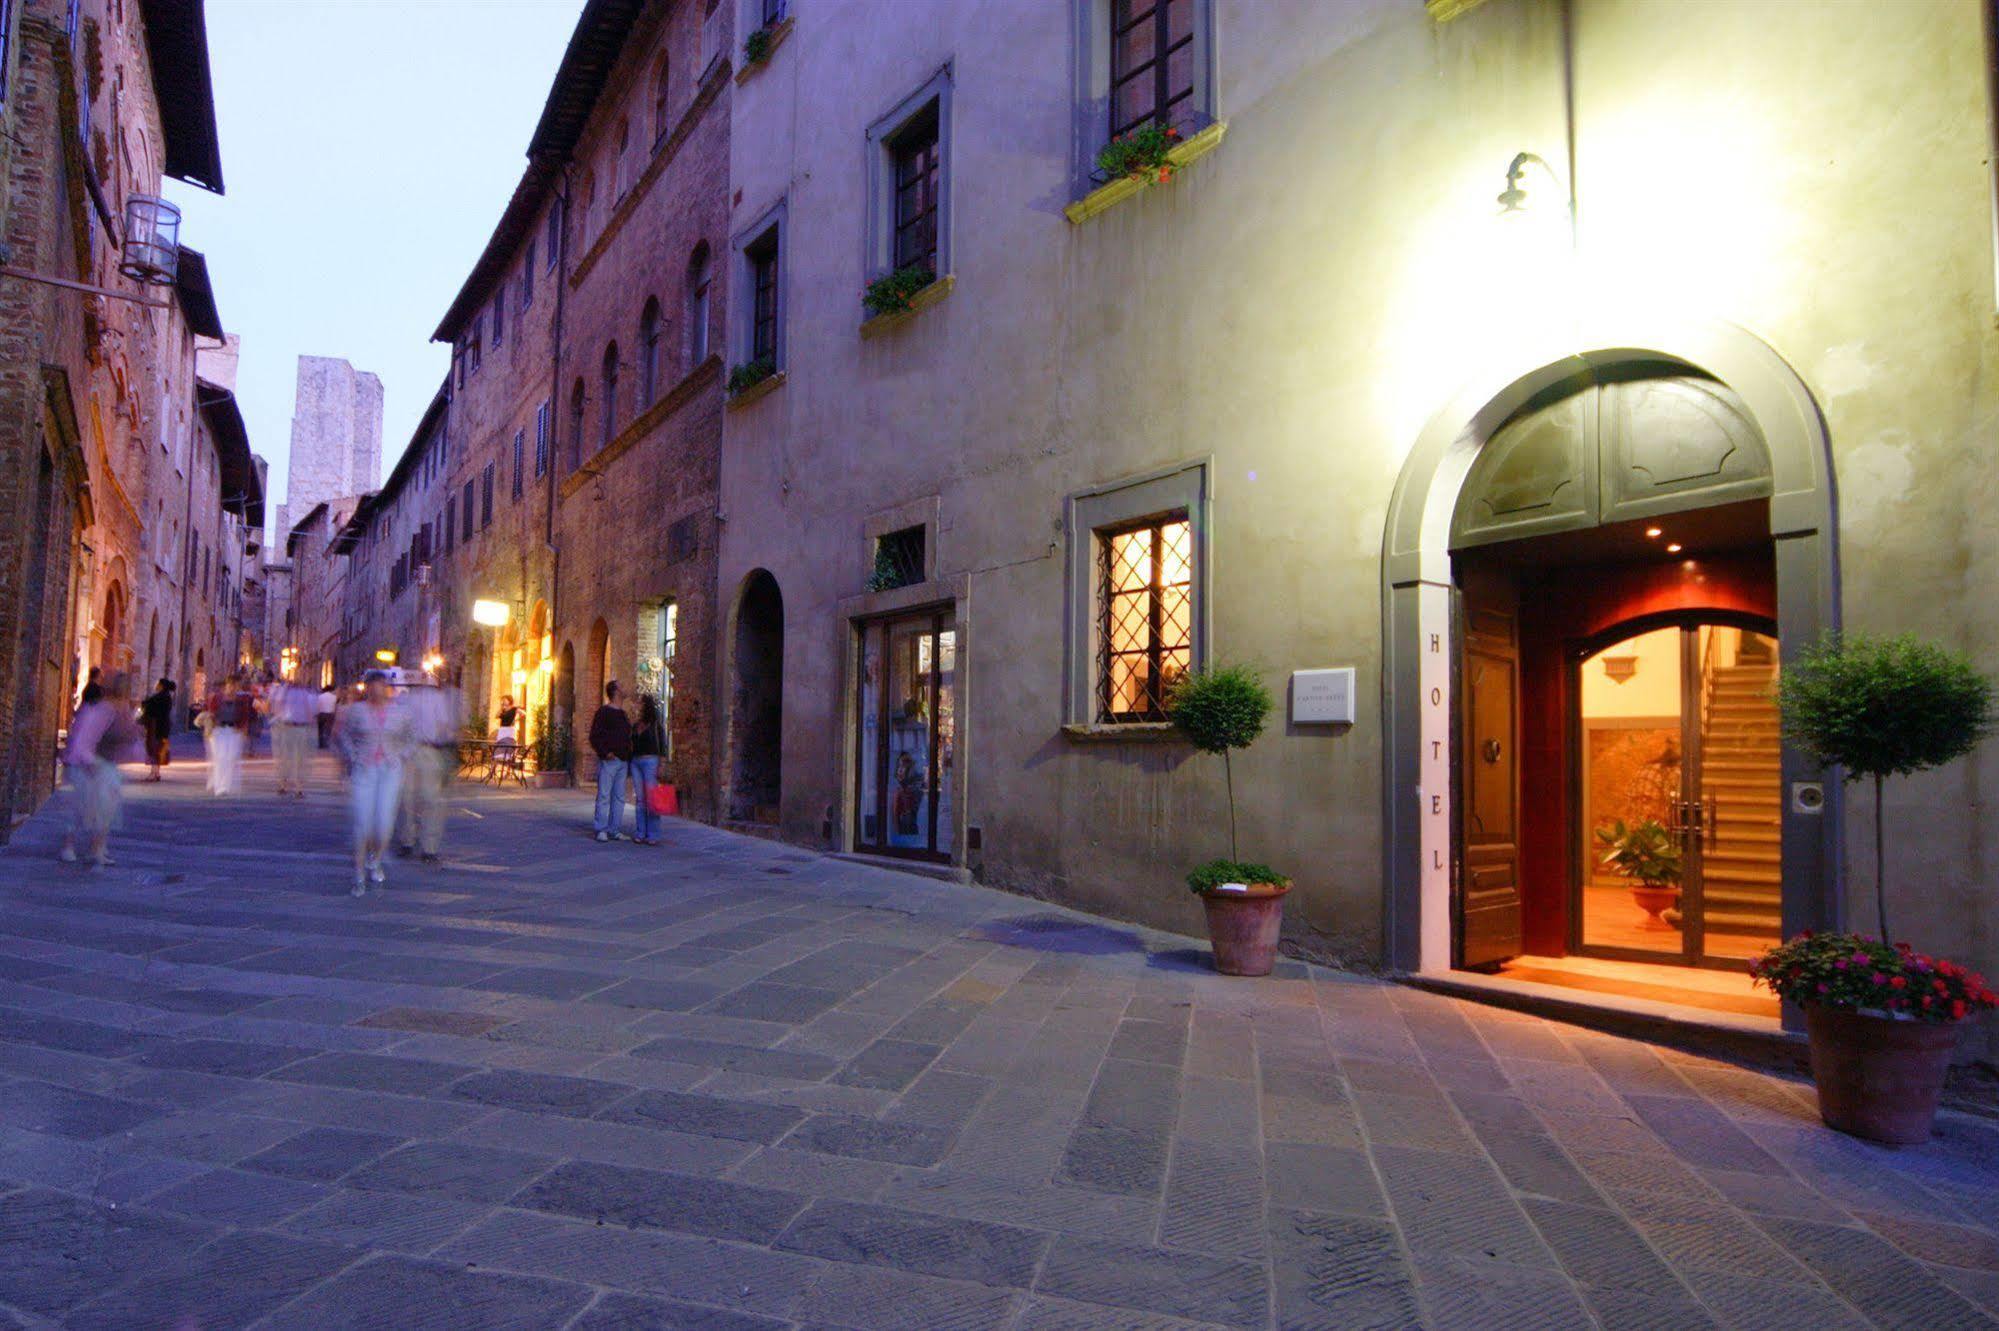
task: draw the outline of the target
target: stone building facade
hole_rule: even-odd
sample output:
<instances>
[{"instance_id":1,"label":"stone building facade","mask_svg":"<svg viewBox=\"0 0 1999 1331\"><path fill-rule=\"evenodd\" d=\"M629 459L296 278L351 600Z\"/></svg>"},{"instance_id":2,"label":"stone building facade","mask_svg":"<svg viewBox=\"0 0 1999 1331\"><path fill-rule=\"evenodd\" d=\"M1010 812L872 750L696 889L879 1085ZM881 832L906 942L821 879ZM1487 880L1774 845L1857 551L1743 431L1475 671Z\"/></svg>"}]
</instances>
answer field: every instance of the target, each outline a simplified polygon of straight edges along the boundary
<instances>
[{"instance_id":1,"label":"stone building facade","mask_svg":"<svg viewBox=\"0 0 1999 1331\"><path fill-rule=\"evenodd\" d=\"M715 559L703 661L712 817L1192 933L1203 923L1181 875L1229 846L1225 771L1173 736L1163 695L1190 668L1248 663L1278 697L1270 731L1232 764L1241 850L1290 874L1285 937L1299 951L1524 994L1578 956L1615 974L1623 1003L1721 985L1720 1008L1774 1030L1741 966L1778 934L1865 918L1874 885L1845 866L1872 820L1776 732L1769 683L1827 630L1910 631L1999 663L1983 589L1999 570L1981 441L1996 415L1992 25L1975 0L1835 4L1368 0L1334 8L1187 1L939 5L916 24L897 0L816 0L786 8L743 2L666 10L667 33L700 33L690 96L725 65L726 136L693 129L659 170L616 149L642 118L644 54L606 41L632 7L587 5L512 209L446 321L467 430L453 485L482 474L542 406L556 419L541 548L508 534L444 575L451 611L495 594L527 625L558 711L646 656L647 608L687 593L660 546ZM1977 758L1891 788L1892 878L1925 884L1899 911L1911 941L1999 971L1999 905L1981 871L1999 852L1978 803L1998 755ZM676 548L672 525L701 514L708 373L694 357L633 416L634 360L694 240L706 238L723 421L713 525ZM492 381L491 301L564 200L550 352L525 385ZM1650 916L1586 852L1619 800L1651 802L1695 865L1673 906ZM669 177L678 218L640 223ZM509 307L505 336L542 346Z\"/></svg>"},{"instance_id":2,"label":"stone building facade","mask_svg":"<svg viewBox=\"0 0 1999 1331\"><path fill-rule=\"evenodd\" d=\"M131 200L158 196L163 175L221 191L201 5L152 2L27 0L0 9L5 239L12 275L0 280L0 506L14 539L0 555L0 801L9 826L49 792L53 746L89 668L181 677L214 640L207 611L229 558L231 516L240 522L261 499L241 431L217 441L206 428L196 366L198 341L223 337L203 257L180 241L172 284L143 286L123 274Z\"/></svg>"},{"instance_id":3,"label":"stone building facade","mask_svg":"<svg viewBox=\"0 0 1999 1331\"><path fill-rule=\"evenodd\" d=\"M350 552L349 597L368 641L407 660L435 656L464 689L469 713L487 727L504 696L526 707L525 742L552 725L585 722L609 679L667 702L671 774L690 813L709 816L715 647L714 562L722 396L719 255L725 242L730 10L726 7L595 1L586 5L529 148L529 162L505 213L435 335L453 346L451 372L426 422L379 493L364 504L339 541ZM478 602L501 608L504 624L474 622Z\"/></svg>"}]
</instances>

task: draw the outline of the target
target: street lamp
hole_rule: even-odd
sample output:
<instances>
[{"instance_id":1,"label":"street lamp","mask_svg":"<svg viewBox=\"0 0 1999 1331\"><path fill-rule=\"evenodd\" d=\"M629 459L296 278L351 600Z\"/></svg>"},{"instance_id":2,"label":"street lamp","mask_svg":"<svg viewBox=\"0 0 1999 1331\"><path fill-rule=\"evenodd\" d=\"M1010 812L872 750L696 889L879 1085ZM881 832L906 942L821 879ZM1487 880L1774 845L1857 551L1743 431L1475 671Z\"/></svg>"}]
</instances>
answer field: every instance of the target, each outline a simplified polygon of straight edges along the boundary
<instances>
[{"instance_id":1,"label":"street lamp","mask_svg":"<svg viewBox=\"0 0 1999 1331\"><path fill-rule=\"evenodd\" d=\"M472 617L474 622L483 626L496 628L505 626L510 621L510 607L504 602L482 599L478 599L473 602Z\"/></svg>"}]
</instances>

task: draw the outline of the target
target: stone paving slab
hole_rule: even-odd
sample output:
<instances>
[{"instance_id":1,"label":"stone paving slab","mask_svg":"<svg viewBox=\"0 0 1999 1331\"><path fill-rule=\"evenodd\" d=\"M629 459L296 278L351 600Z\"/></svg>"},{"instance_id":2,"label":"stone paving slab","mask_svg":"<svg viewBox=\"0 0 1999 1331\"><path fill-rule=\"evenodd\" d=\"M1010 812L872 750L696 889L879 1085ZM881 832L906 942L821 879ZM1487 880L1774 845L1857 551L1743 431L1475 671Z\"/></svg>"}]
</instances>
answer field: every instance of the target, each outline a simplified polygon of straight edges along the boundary
<instances>
[{"instance_id":1,"label":"stone paving slab","mask_svg":"<svg viewBox=\"0 0 1999 1331\"><path fill-rule=\"evenodd\" d=\"M594 844L583 794L459 789L444 865L390 864L386 890L347 897L342 799L326 773L303 804L271 800L268 765L252 762L246 797L208 800L194 766L133 792L116 866L95 872L54 862L59 801L0 850L0 1327L567 1328L571 1331L1215 1331L1219 1328L1766 1328L1773 1313L1812 1327L1999 1328L1999 1123L1946 1113L1930 1146L1891 1151L1827 1132L1804 1082L1291 962L1261 982L1213 976L1197 944L991 892L911 877L674 821L660 848Z\"/></svg>"}]
</instances>

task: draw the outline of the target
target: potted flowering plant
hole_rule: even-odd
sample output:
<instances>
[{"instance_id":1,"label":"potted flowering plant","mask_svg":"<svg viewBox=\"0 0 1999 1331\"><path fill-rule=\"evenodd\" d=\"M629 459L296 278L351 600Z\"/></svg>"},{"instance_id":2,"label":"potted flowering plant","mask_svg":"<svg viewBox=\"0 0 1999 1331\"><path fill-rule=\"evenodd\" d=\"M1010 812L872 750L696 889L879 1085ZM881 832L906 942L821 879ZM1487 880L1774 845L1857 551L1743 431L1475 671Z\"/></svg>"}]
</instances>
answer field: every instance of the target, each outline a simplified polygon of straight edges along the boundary
<instances>
[{"instance_id":1,"label":"potted flowering plant","mask_svg":"<svg viewBox=\"0 0 1999 1331\"><path fill-rule=\"evenodd\" d=\"M1847 782L1872 781L1875 813L1875 882L1879 936L1805 933L1766 952L1751 964L1756 981L1804 1009L1822 1119L1837 1130L1897 1145L1926 1141L1963 1020L1999 1002L1980 976L1892 941L1888 923L1883 788L1886 777L1926 770L1968 754L1992 726L1992 685L1964 657L1908 637L1884 638L1828 636L1779 678L1778 699L1786 737L1822 763L1842 769Z\"/></svg>"},{"instance_id":2,"label":"potted flowering plant","mask_svg":"<svg viewBox=\"0 0 1999 1331\"><path fill-rule=\"evenodd\" d=\"M1254 672L1242 665L1185 673L1171 687L1166 704L1173 724L1199 751L1223 756L1229 813L1230 857L1209 861L1187 874L1188 887L1203 900L1216 968L1223 975L1267 976L1273 967L1282 923L1283 899L1292 886L1290 880L1265 864L1239 859L1230 751L1250 745L1261 734L1273 704L1271 694Z\"/></svg>"},{"instance_id":3,"label":"potted flowering plant","mask_svg":"<svg viewBox=\"0 0 1999 1331\"><path fill-rule=\"evenodd\" d=\"M937 279L929 264L914 263L896 269L872 281L863 291L863 305L870 315L877 316L909 312L913 307L913 298Z\"/></svg>"},{"instance_id":4,"label":"potted flowering plant","mask_svg":"<svg viewBox=\"0 0 1999 1331\"><path fill-rule=\"evenodd\" d=\"M1173 167L1168 155L1180 140L1179 130L1171 126L1152 121L1115 136L1097 153L1096 166L1105 182L1129 176L1145 183L1166 183L1172 179Z\"/></svg>"}]
</instances>

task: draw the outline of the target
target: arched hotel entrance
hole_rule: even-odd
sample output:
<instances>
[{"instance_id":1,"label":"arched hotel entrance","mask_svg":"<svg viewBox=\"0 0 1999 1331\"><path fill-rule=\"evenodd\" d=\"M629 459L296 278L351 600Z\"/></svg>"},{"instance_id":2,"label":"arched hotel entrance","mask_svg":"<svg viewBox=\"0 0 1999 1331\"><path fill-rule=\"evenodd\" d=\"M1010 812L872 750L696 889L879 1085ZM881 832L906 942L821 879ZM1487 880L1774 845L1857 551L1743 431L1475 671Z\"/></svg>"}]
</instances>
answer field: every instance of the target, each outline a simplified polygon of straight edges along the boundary
<instances>
[{"instance_id":1,"label":"arched hotel entrance","mask_svg":"<svg viewBox=\"0 0 1999 1331\"><path fill-rule=\"evenodd\" d=\"M1837 924L1838 797L1804 756L1775 744L1767 700L1772 672L1838 620L1833 482L1823 423L1803 383L1766 345L1732 325L1674 323L1606 331L1467 388L1420 436L1395 487L1384 544L1386 939L1390 963L1414 973L1493 968L1514 957L1579 955L1728 968L1778 933ZM1598 865L1597 830L1655 820L1684 860L1681 890L1655 915Z\"/></svg>"}]
</instances>

